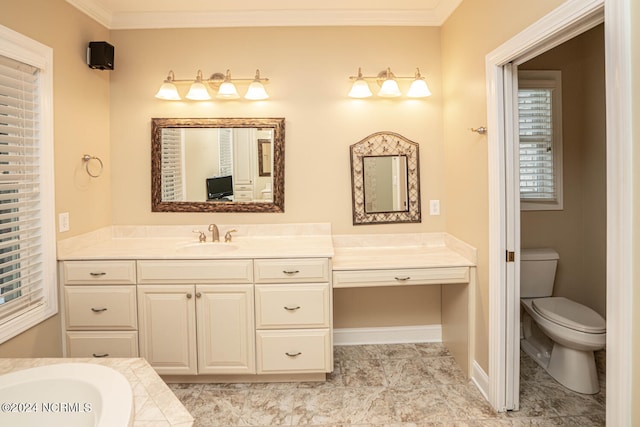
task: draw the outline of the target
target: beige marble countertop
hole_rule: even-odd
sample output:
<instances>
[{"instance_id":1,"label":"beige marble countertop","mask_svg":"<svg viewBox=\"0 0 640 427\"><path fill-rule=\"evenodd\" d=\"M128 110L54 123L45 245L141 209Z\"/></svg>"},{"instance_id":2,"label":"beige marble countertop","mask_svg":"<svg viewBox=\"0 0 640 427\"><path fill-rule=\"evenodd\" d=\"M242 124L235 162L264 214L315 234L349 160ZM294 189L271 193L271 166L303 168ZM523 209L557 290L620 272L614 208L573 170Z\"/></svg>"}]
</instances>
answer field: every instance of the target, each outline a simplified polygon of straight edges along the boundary
<instances>
[{"instance_id":1,"label":"beige marble countertop","mask_svg":"<svg viewBox=\"0 0 640 427\"><path fill-rule=\"evenodd\" d=\"M205 233L209 246L212 239L207 225L173 226L118 226L108 227L68 239L60 240L57 245L57 259L62 260L122 259L226 259L288 257L333 257L333 249L330 224L301 224L227 225L218 225L221 243L215 243L220 246L230 246L232 250L224 250L207 253L198 241L198 234L192 231L196 229ZM224 243L224 236L227 231L236 229L231 243ZM185 246L191 246L191 250L184 250Z\"/></svg>"},{"instance_id":2,"label":"beige marble countertop","mask_svg":"<svg viewBox=\"0 0 640 427\"><path fill-rule=\"evenodd\" d=\"M427 268L473 266L477 265L477 250L466 243L446 233L409 233L405 234L375 234L353 235L337 235L333 236L334 255L333 260L333 270L388 269L415 268Z\"/></svg>"},{"instance_id":3,"label":"beige marble countertop","mask_svg":"<svg viewBox=\"0 0 640 427\"><path fill-rule=\"evenodd\" d=\"M40 366L63 363L89 363L98 364L110 367L124 375L130 383L134 399L134 427L145 427L149 426L160 427L167 426L188 427L193 425L194 419L174 394L144 358L107 358L103 359L87 358L1 358L0 363L0 375L12 372Z\"/></svg>"}]
</instances>

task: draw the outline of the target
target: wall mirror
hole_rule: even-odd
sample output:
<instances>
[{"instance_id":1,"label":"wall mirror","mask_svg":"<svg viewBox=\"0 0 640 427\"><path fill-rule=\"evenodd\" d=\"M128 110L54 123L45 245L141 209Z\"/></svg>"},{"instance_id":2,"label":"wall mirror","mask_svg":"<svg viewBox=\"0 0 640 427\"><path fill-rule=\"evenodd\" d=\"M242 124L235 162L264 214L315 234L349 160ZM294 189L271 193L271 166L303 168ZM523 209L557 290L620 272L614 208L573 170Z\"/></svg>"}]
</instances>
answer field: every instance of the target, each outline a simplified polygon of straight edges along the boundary
<instances>
[{"instance_id":1,"label":"wall mirror","mask_svg":"<svg viewBox=\"0 0 640 427\"><path fill-rule=\"evenodd\" d=\"M284 212L284 118L152 118L152 212Z\"/></svg>"},{"instance_id":2,"label":"wall mirror","mask_svg":"<svg viewBox=\"0 0 640 427\"><path fill-rule=\"evenodd\" d=\"M409 140L398 134L389 132L379 132L371 135L359 142L350 146L352 179L353 225L372 224L414 222L421 222L419 178L419 156L418 143Z\"/></svg>"}]
</instances>

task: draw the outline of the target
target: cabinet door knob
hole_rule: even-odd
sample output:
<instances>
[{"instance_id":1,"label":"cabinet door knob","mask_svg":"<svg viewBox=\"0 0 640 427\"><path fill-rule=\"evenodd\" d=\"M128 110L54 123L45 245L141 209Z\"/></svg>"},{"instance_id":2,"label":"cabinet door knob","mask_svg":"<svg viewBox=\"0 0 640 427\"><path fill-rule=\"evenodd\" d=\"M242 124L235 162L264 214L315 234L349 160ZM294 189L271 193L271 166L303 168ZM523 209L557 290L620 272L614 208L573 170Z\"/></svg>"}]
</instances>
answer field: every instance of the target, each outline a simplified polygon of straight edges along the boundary
<instances>
[{"instance_id":1,"label":"cabinet door knob","mask_svg":"<svg viewBox=\"0 0 640 427\"><path fill-rule=\"evenodd\" d=\"M289 357L293 358L301 355L303 353L299 352L294 353L290 352L285 352L285 354Z\"/></svg>"},{"instance_id":2,"label":"cabinet door knob","mask_svg":"<svg viewBox=\"0 0 640 427\"><path fill-rule=\"evenodd\" d=\"M187 299L191 299L192 298L192 294L191 293L187 293L186 295Z\"/></svg>"},{"instance_id":3,"label":"cabinet door knob","mask_svg":"<svg viewBox=\"0 0 640 427\"><path fill-rule=\"evenodd\" d=\"M301 308L300 306L291 307L285 306L284 305L284 309L288 311L295 311Z\"/></svg>"},{"instance_id":4,"label":"cabinet door knob","mask_svg":"<svg viewBox=\"0 0 640 427\"><path fill-rule=\"evenodd\" d=\"M107 311L107 308L91 308L91 312L92 311L96 313L98 313L102 312Z\"/></svg>"},{"instance_id":5,"label":"cabinet door knob","mask_svg":"<svg viewBox=\"0 0 640 427\"><path fill-rule=\"evenodd\" d=\"M103 353L99 354L93 353L93 357L97 358L101 358L108 357L109 355L109 353Z\"/></svg>"},{"instance_id":6,"label":"cabinet door knob","mask_svg":"<svg viewBox=\"0 0 640 427\"><path fill-rule=\"evenodd\" d=\"M196 293L196 298L201 298L201 293L199 292Z\"/></svg>"}]
</instances>

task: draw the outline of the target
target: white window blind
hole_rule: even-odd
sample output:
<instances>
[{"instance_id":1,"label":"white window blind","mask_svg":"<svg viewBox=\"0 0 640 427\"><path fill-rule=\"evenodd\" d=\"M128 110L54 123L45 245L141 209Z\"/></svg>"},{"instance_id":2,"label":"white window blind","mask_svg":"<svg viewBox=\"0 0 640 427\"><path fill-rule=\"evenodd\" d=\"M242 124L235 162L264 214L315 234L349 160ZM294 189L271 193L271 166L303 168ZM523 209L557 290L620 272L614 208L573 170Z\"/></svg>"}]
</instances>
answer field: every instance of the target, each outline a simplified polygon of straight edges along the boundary
<instances>
[{"instance_id":1,"label":"white window blind","mask_svg":"<svg viewBox=\"0 0 640 427\"><path fill-rule=\"evenodd\" d=\"M43 279L42 270L43 256L40 200L39 131L39 109L37 89L38 70L28 65L0 56L0 318L3 323L43 303Z\"/></svg>"},{"instance_id":2,"label":"white window blind","mask_svg":"<svg viewBox=\"0 0 640 427\"><path fill-rule=\"evenodd\" d=\"M183 145L182 130L178 128L162 128L162 135L161 171L162 179L162 201L184 201L184 184L182 164L183 164Z\"/></svg>"},{"instance_id":3,"label":"white window blind","mask_svg":"<svg viewBox=\"0 0 640 427\"><path fill-rule=\"evenodd\" d=\"M53 150L52 68L53 60L51 48L43 45L0 25L0 344L49 317L57 312L57 296L54 219Z\"/></svg>"},{"instance_id":4,"label":"white window blind","mask_svg":"<svg viewBox=\"0 0 640 427\"><path fill-rule=\"evenodd\" d=\"M529 73L521 71L519 77L518 104L519 126L519 154L520 198L525 210L548 209L562 209L561 121L559 75L557 71L537 71Z\"/></svg>"},{"instance_id":5,"label":"white window blind","mask_svg":"<svg viewBox=\"0 0 640 427\"><path fill-rule=\"evenodd\" d=\"M233 151L232 146L232 129L226 128L222 129L219 129L218 133L219 149L219 176L232 175L233 171L233 162L232 155Z\"/></svg>"}]
</instances>

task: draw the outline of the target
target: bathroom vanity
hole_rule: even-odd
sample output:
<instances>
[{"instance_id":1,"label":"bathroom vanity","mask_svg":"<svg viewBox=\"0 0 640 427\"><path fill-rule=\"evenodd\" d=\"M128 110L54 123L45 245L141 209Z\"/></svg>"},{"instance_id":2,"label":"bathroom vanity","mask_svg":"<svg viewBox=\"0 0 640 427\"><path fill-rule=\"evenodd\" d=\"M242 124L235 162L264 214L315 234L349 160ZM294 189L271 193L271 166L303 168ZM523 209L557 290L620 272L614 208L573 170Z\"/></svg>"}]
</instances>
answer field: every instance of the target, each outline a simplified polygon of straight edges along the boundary
<instances>
[{"instance_id":1,"label":"bathroom vanity","mask_svg":"<svg viewBox=\"0 0 640 427\"><path fill-rule=\"evenodd\" d=\"M333 369L332 332L331 258L333 254L329 225L294 226L266 227L270 234L263 234L265 227L238 226L232 242L199 242L193 239L192 227L114 227L61 242L58 251L66 357L143 357L162 375L177 381L231 381L280 378L321 381Z\"/></svg>"},{"instance_id":2,"label":"bathroom vanity","mask_svg":"<svg viewBox=\"0 0 640 427\"><path fill-rule=\"evenodd\" d=\"M65 357L144 357L155 370L169 381L224 381L323 380L333 369L333 288L383 286L442 285L442 338L467 374L472 356L473 291L475 284L475 249L444 233L362 236L332 236L329 224L219 226L221 234L233 228L238 229L231 242L199 242L191 226L112 227L58 242L58 252L63 320L64 352Z\"/></svg>"}]
</instances>

